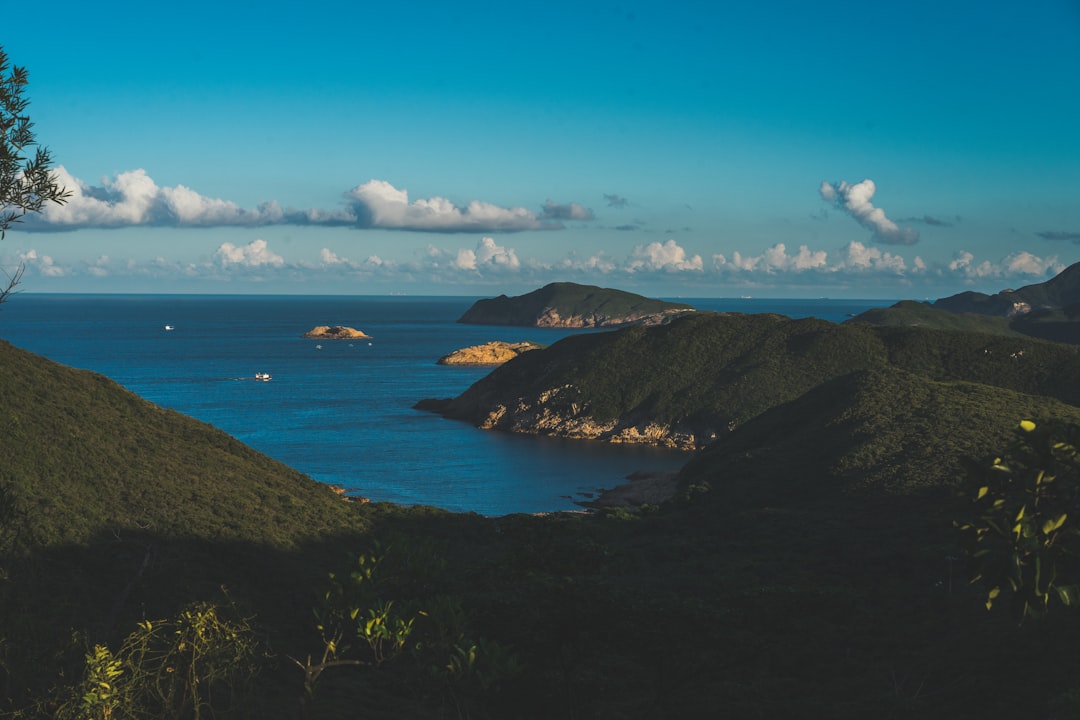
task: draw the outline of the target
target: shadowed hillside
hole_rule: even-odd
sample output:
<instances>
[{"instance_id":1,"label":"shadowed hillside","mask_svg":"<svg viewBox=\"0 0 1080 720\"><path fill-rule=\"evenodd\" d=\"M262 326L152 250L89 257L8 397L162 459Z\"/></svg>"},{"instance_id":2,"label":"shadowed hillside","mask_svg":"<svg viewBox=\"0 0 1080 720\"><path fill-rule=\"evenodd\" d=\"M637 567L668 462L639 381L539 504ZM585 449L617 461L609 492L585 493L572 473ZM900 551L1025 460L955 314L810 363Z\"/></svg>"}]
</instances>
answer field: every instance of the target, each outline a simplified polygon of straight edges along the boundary
<instances>
[{"instance_id":1,"label":"shadowed hillside","mask_svg":"<svg viewBox=\"0 0 1080 720\"><path fill-rule=\"evenodd\" d=\"M566 338L546 349L527 354L499 368L453 399L419 405L492 429L599 439L615 442L642 442L698 448L768 409L793 400L829 380L857 370L893 366L933 380L962 380L1080 403L1080 355L1075 348L1024 338L913 327L876 326L863 323L834 324L818 319L793 320L777 315L697 313L658 327L635 327L604 334Z\"/></svg>"},{"instance_id":2,"label":"shadowed hillside","mask_svg":"<svg viewBox=\"0 0 1080 720\"><path fill-rule=\"evenodd\" d=\"M91 657L120 658L108 692L126 693L109 717L324 718L715 718L718 707L734 717L1045 717L1076 708L1080 615L1056 614L1040 625L1020 628L1003 612L986 613L979 589L970 588L952 522L971 502L960 493L966 460L998 452L1022 417L1080 423L1075 349L1028 339L759 316L702 315L659 327L574 337L515 359L491 374L500 389L573 381L582 398L619 413L620 386L632 407L673 417L722 418L730 424L680 472L680 496L660 507L578 514L490 518L378 503L357 506L206 425L153 406L103 378L0 345L5 465L0 508L0 710L21 718L92 717L112 700L90 676ZM190 685L168 683L181 665L146 678L154 656L125 653L134 636L194 657L173 640L206 602L228 623L213 645L222 675L199 674L206 706L196 713ZM318 667L321 657L332 662L305 693L303 667ZM346 627L327 656L326 628ZM387 644L408 626L408 640L395 649ZM256 650L237 658L239 639Z\"/></svg>"}]
</instances>

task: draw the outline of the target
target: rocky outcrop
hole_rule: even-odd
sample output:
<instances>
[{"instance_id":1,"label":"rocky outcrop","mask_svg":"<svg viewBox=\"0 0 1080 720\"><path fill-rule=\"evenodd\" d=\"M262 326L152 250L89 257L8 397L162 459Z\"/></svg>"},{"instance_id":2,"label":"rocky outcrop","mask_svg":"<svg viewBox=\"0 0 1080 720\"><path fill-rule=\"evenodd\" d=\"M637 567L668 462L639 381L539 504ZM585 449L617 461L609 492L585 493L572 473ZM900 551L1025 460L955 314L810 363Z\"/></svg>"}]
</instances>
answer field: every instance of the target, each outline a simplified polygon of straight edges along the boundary
<instances>
[{"instance_id":1,"label":"rocky outcrop","mask_svg":"<svg viewBox=\"0 0 1080 720\"><path fill-rule=\"evenodd\" d=\"M573 314L563 317L557 309L552 307L544 307L535 320L535 326L545 328L611 328L634 324L649 325L663 324L672 318L690 311L686 308L675 308L651 312L631 312L616 316L610 316L602 312L583 314Z\"/></svg>"},{"instance_id":2,"label":"rocky outcrop","mask_svg":"<svg viewBox=\"0 0 1080 720\"><path fill-rule=\"evenodd\" d=\"M700 437L691 428L673 426L646 419L623 418L601 421L594 418L587 406L566 402L563 396L576 394L571 386L547 390L532 398L520 397L512 405L496 404L479 417L469 417L481 429L508 431L516 433L601 441L614 444L644 444L682 450L695 450L717 435L713 432L707 433L708 437ZM454 414L452 405L445 408L450 416ZM423 408L440 411L433 407Z\"/></svg>"},{"instance_id":3,"label":"rocky outcrop","mask_svg":"<svg viewBox=\"0 0 1080 720\"><path fill-rule=\"evenodd\" d=\"M318 326L303 334L303 338L332 340L337 339L359 339L372 337L359 330L350 327L342 326Z\"/></svg>"},{"instance_id":4,"label":"rocky outcrop","mask_svg":"<svg viewBox=\"0 0 1080 720\"><path fill-rule=\"evenodd\" d=\"M482 345L468 347L457 350L440 358L436 363L442 365L489 366L497 366L515 358L525 352L543 347L535 343L527 342L510 343L501 341L493 341Z\"/></svg>"}]
</instances>

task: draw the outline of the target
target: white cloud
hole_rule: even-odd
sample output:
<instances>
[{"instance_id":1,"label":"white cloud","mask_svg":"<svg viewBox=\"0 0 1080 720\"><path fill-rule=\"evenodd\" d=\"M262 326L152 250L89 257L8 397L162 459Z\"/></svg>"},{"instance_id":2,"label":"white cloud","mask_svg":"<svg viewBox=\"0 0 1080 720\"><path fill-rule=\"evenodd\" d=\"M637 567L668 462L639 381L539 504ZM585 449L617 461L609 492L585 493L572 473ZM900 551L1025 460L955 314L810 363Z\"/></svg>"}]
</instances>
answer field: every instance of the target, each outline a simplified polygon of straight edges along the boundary
<instances>
[{"instance_id":1,"label":"white cloud","mask_svg":"<svg viewBox=\"0 0 1080 720\"><path fill-rule=\"evenodd\" d=\"M872 232L874 239L878 242L886 244L913 245L919 240L919 232L911 228L902 228L887 218L883 210L874 206L871 201L876 192L876 185L872 180L866 179L858 183L850 184L845 181L833 184L823 180L819 188L819 193L824 200L850 214L858 223Z\"/></svg>"},{"instance_id":2,"label":"white cloud","mask_svg":"<svg viewBox=\"0 0 1080 720\"><path fill-rule=\"evenodd\" d=\"M1002 261L1007 274L1042 276L1050 274L1056 275L1065 269L1065 265L1060 262L1056 256L1045 258L1040 258L1026 251L1022 251L1010 255Z\"/></svg>"},{"instance_id":3,"label":"white cloud","mask_svg":"<svg viewBox=\"0 0 1080 720\"><path fill-rule=\"evenodd\" d=\"M320 255L321 262L325 265L337 265L348 264L348 259L340 257L335 253L327 248L321 248Z\"/></svg>"},{"instance_id":4,"label":"white cloud","mask_svg":"<svg viewBox=\"0 0 1080 720\"><path fill-rule=\"evenodd\" d=\"M374 179L347 192L346 197L360 227L440 232L483 232L498 231L509 232L526 230L553 229L561 226L543 222L532 212L520 207L504 208L492 204L474 200L464 208L457 207L450 201L439 196L410 202L407 190L399 190L386 181Z\"/></svg>"},{"instance_id":5,"label":"white cloud","mask_svg":"<svg viewBox=\"0 0 1080 720\"><path fill-rule=\"evenodd\" d=\"M812 251L805 245L800 246L799 251L794 255L787 254L785 243L779 243L767 249L759 256L743 256L736 250L730 260L722 254L713 255L713 265L717 268L728 266L735 270L750 271L760 271L769 274L780 272L800 272L827 268L828 254L824 251Z\"/></svg>"},{"instance_id":6,"label":"white cloud","mask_svg":"<svg viewBox=\"0 0 1080 720\"><path fill-rule=\"evenodd\" d=\"M1066 266L1055 256L1041 258L1027 251L1022 251L1008 255L996 264L986 260L977 263L973 254L967 251L960 251L947 266L948 270L970 281L974 281L995 278L1024 277L1040 278L1060 273Z\"/></svg>"},{"instance_id":7,"label":"white cloud","mask_svg":"<svg viewBox=\"0 0 1080 720\"><path fill-rule=\"evenodd\" d=\"M228 242L222 244L215 253L215 257L222 267L238 266L251 268L260 267L282 267L286 264L284 259L270 250L266 241L261 239L257 239L244 246L238 246Z\"/></svg>"},{"instance_id":8,"label":"white cloud","mask_svg":"<svg viewBox=\"0 0 1080 720\"><path fill-rule=\"evenodd\" d=\"M633 252L633 258L627 268L631 272L663 270L664 271L703 271L703 259L698 255L688 256L685 250L676 243L672 238L663 243L656 241L644 246L637 246Z\"/></svg>"},{"instance_id":9,"label":"white cloud","mask_svg":"<svg viewBox=\"0 0 1080 720\"><path fill-rule=\"evenodd\" d=\"M903 274L906 269L906 263L902 257L873 247L868 247L858 242L850 242L842 251L842 259L835 269L849 269L859 271L883 271L888 273Z\"/></svg>"},{"instance_id":10,"label":"white cloud","mask_svg":"<svg viewBox=\"0 0 1080 720\"><path fill-rule=\"evenodd\" d=\"M34 248L18 255L20 263L28 268L32 268L36 273L46 277L61 277L66 276L70 273L68 269L56 264L51 256L40 254Z\"/></svg>"},{"instance_id":11,"label":"white cloud","mask_svg":"<svg viewBox=\"0 0 1080 720\"><path fill-rule=\"evenodd\" d=\"M475 200L460 208L441 196L409 202L408 193L382 180L371 180L345 193L347 207L334 210L316 209L284 209L275 201L261 203L254 209L245 209L228 200L204 196L184 185L161 187L142 169L126 171L95 186L81 181L61 166L56 169L56 180L72 192L65 205L49 204L42 213L29 215L20 229L32 231L58 231L82 228L112 228L134 226L188 227L244 226L253 227L278 224L358 227L440 232L509 232L562 228L559 219L590 220L593 213L577 203L557 205L548 200L543 217L521 207L506 208Z\"/></svg>"},{"instance_id":12,"label":"white cloud","mask_svg":"<svg viewBox=\"0 0 1080 720\"><path fill-rule=\"evenodd\" d=\"M460 270L472 270L493 269L509 271L516 271L520 269L521 264L513 249L498 246L492 237L483 237L478 243L475 250L465 249L459 249L456 257L451 265Z\"/></svg>"},{"instance_id":13,"label":"white cloud","mask_svg":"<svg viewBox=\"0 0 1080 720\"><path fill-rule=\"evenodd\" d=\"M255 210L246 210L229 201L205 197L182 185L174 187L159 187L142 168L121 173L111 180L105 177L100 186L92 186L73 176L62 165L56 169L57 181L72 193L65 205L48 204L41 214L27 218L27 229L72 229L82 227L116 227L146 225L191 227L232 225L251 226L282 222L285 214L276 203L265 203Z\"/></svg>"}]
</instances>

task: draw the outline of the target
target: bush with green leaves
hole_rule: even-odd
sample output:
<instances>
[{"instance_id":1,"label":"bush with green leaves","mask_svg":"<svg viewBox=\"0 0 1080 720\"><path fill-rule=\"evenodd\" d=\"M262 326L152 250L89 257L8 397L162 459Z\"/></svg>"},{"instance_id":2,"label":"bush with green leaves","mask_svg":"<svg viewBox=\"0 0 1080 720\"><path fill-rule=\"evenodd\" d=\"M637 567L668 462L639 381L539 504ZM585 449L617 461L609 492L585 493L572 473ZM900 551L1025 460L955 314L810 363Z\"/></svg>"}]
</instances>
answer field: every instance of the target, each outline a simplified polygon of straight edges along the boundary
<instances>
[{"instance_id":1,"label":"bush with green leaves","mask_svg":"<svg viewBox=\"0 0 1080 720\"><path fill-rule=\"evenodd\" d=\"M68 691L68 698L59 705L53 716L59 720L98 720L152 718L176 720L198 720L204 717L220 718L243 714L251 699L247 691L260 666L254 632L248 619L238 614L234 607L206 602L197 602L181 610L174 619L144 620L124 640L115 653L107 645L97 644L86 653L83 680Z\"/></svg>"},{"instance_id":2,"label":"bush with green leaves","mask_svg":"<svg viewBox=\"0 0 1080 720\"><path fill-rule=\"evenodd\" d=\"M970 552L976 566L973 581L986 584L986 608L991 608L1000 597L1011 596L1014 611L1019 619L1040 616L1055 603L1071 606L1080 602L1080 426L1072 424L1046 423L1024 420L1019 425L1015 442L1001 455L986 462L972 472L973 518L958 525L968 539Z\"/></svg>"}]
</instances>

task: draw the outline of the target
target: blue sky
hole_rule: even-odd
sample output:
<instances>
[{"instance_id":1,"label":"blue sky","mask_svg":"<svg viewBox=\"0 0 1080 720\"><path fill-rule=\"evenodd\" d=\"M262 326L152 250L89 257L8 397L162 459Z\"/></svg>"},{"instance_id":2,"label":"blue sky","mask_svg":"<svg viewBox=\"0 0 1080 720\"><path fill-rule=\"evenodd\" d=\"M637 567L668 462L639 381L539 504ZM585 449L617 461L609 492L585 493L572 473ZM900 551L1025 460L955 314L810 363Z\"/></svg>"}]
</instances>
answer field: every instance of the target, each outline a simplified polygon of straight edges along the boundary
<instances>
[{"instance_id":1,"label":"blue sky","mask_svg":"<svg viewBox=\"0 0 1080 720\"><path fill-rule=\"evenodd\" d=\"M572 280L661 296L854 297L934 298L973 288L989 292L1043 281L1080 258L1080 1L955 2L850 3L548 2L534 7L500 3L230 2L60 2L0 40L12 62L28 68L30 109L39 140L51 149L73 200L15 228L0 245L0 266L26 266L22 289L33 292L195 292L485 295L524 292L556 280Z\"/></svg>"}]
</instances>

